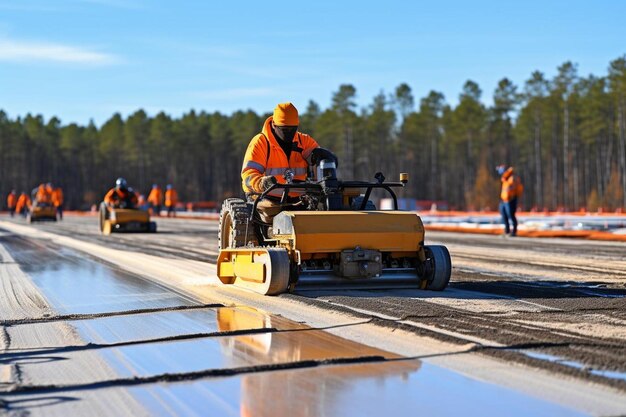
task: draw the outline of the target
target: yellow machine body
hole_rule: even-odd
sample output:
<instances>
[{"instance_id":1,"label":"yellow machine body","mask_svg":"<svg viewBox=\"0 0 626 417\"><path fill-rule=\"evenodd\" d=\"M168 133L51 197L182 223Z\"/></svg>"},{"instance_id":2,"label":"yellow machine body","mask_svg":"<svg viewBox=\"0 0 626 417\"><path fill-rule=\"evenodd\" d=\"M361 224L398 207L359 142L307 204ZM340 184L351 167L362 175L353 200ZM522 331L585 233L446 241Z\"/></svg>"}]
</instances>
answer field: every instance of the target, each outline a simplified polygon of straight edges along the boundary
<instances>
[{"instance_id":1,"label":"yellow machine body","mask_svg":"<svg viewBox=\"0 0 626 417\"><path fill-rule=\"evenodd\" d=\"M144 224L150 222L150 216L148 212L140 210L132 209L116 209L111 210L109 219L111 222L112 226L119 224L123 224L135 222Z\"/></svg>"},{"instance_id":2,"label":"yellow machine body","mask_svg":"<svg viewBox=\"0 0 626 417\"><path fill-rule=\"evenodd\" d=\"M156 232L156 223L150 221L150 214L146 211L135 209L114 208L101 205L100 214L100 227L101 231L104 235L108 235L113 232Z\"/></svg>"},{"instance_id":3,"label":"yellow machine body","mask_svg":"<svg viewBox=\"0 0 626 417\"><path fill-rule=\"evenodd\" d=\"M56 219L56 208L52 206L44 205L46 206L33 206L31 215L35 218L39 219L43 218Z\"/></svg>"},{"instance_id":4,"label":"yellow machine body","mask_svg":"<svg viewBox=\"0 0 626 417\"><path fill-rule=\"evenodd\" d=\"M424 237L424 229L421 219L414 213L395 211L335 211L301 212L294 211L279 213L274 222L274 237L280 241L282 246L299 251L304 260L309 255L324 253L336 253L348 249L353 249L358 246L364 249L373 249L382 252L417 252L423 243Z\"/></svg>"},{"instance_id":5,"label":"yellow machine body","mask_svg":"<svg viewBox=\"0 0 626 417\"><path fill-rule=\"evenodd\" d=\"M221 250L217 262L217 275L223 284L232 284L266 294L281 293L294 284L293 273L297 271L299 285L307 281L332 286L342 282L367 287L371 281L389 280L389 274L406 284L410 283L415 289L421 285L416 269L419 264L425 260L423 245L424 237L424 228L420 217L415 213L395 211L284 211L273 219L273 235L274 247L246 247ZM276 269L287 269L292 279L275 278L282 273ZM401 262L410 263L411 268L405 268L400 275ZM395 271L384 266L390 264L397 265Z\"/></svg>"}]
</instances>

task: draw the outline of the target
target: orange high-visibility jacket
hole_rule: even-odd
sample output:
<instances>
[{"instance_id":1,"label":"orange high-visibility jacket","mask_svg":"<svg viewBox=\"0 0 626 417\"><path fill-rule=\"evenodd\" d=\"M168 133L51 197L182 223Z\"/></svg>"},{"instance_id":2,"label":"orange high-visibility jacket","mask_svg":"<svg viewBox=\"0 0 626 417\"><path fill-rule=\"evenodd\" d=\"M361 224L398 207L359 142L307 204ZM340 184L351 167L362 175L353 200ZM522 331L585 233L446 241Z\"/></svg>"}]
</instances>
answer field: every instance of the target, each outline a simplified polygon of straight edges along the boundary
<instances>
[{"instance_id":1,"label":"orange high-visibility jacket","mask_svg":"<svg viewBox=\"0 0 626 417\"><path fill-rule=\"evenodd\" d=\"M158 187L152 189L148 197L148 202L154 205L160 205L162 204L163 196L162 190Z\"/></svg>"},{"instance_id":2,"label":"orange high-visibility jacket","mask_svg":"<svg viewBox=\"0 0 626 417\"><path fill-rule=\"evenodd\" d=\"M36 195L36 199L38 203L51 203L51 194L47 188L42 184L41 184L38 189Z\"/></svg>"},{"instance_id":3,"label":"orange high-visibility jacket","mask_svg":"<svg viewBox=\"0 0 626 417\"><path fill-rule=\"evenodd\" d=\"M523 186L520 179L513 171L514 171L513 167L509 167L504 173L501 178L502 185L500 197L503 202L509 202L515 198L520 197L523 191Z\"/></svg>"},{"instance_id":4,"label":"orange high-visibility jacket","mask_svg":"<svg viewBox=\"0 0 626 417\"><path fill-rule=\"evenodd\" d=\"M306 180L308 165L305 159L311 151L319 146L315 140L310 136L300 132L295 135L293 141L299 149L293 149L288 162L285 153L273 135L271 129L272 115L265 122L261 133L256 135L251 141L246 151L241 172L243 192L247 193L254 192L258 193L262 192L260 181L263 176L275 176L278 183L286 183L283 174L288 168L293 171L295 180ZM276 190L270 195L282 196L282 190ZM297 191L289 194L297 196Z\"/></svg>"},{"instance_id":5,"label":"orange high-visibility jacket","mask_svg":"<svg viewBox=\"0 0 626 417\"><path fill-rule=\"evenodd\" d=\"M167 207L171 207L176 205L178 201L178 195L175 189L170 189L165 191L165 206Z\"/></svg>"},{"instance_id":6,"label":"orange high-visibility jacket","mask_svg":"<svg viewBox=\"0 0 626 417\"><path fill-rule=\"evenodd\" d=\"M55 207L59 207L63 205L64 199L63 190L59 187L58 187L53 190L52 195L52 202Z\"/></svg>"},{"instance_id":7,"label":"orange high-visibility jacket","mask_svg":"<svg viewBox=\"0 0 626 417\"><path fill-rule=\"evenodd\" d=\"M22 193L18 199L16 205L16 212L20 213L24 208L30 208L32 203L30 198L27 194L23 193Z\"/></svg>"},{"instance_id":8,"label":"orange high-visibility jacket","mask_svg":"<svg viewBox=\"0 0 626 417\"><path fill-rule=\"evenodd\" d=\"M137 205L138 201L138 197L134 192L118 190L117 188L113 188L108 191L104 198L104 203L115 205L124 200L129 201L133 205Z\"/></svg>"},{"instance_id":9,"label":"orange high-visibility jacket","mask_svg":"<svg viewBox=\"0 0 626 417\"><path fill-rule=\"evenodd\" d=\"M17 196L15 193L9 193L7 199L7 205L9 209L13 209L16 205L18 197Z\"/></svg>"}]
</instances>

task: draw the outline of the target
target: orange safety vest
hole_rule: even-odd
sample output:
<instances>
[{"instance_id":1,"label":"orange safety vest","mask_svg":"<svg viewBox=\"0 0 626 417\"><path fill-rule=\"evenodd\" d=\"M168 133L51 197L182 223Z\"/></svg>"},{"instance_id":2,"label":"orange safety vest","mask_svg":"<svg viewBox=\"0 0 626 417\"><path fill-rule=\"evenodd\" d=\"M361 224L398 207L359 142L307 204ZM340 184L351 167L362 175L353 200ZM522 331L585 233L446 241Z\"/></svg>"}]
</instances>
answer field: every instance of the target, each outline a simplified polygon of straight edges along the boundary
<instances>
[{"instance_id":1,"label":"orange safety vest","mask_svg":"<svg viewBox=\"0 0 626 417\"><path fill-rule=\"evenodd\" d=\"M304 157L320 145L309 135L299 132L295 135L293 141L298 149L293 148L288 161L285 153L272 133L271 128L272 115L265 122L261 133L256 135L251 141L246 151L241 172L243 192L248 193L259 193L264 191L260 185L261 177L266 176L275 176L277 182L282 184L286 183L283 175L288 168L293 172L295 180L305 180L307 176L308 164ZM269 194L278 197L282 195L282 190L275 190ZM302 193L291 191L289 196L297 196Z\"/></svg>"},{"instance_id":2,"label":"orange safety vest","mask_svg":"<svg viewBox=\"0 0 626 417\"><path fill-rule=\"evenodd\" d=\"M178 201L178 196L176 190L172 189L170 189L165 191L165 206L168 207L175 206Z\"/></svg>"},{"instance_id":3,"label":"orange safety vest","mask_svg":"<svg viewBox=\"0 0 626 417\"><path fill-rule=\"evenodd\" d=\"M52 200L53 204L55 207L59 207L63 204L64 200L63 192L61 188L59 187L60 188L55 188L52 193Z\"/></svg>"},{"instance_id":4,"label":"orange safety vest","mask_svg":"<svg viewBox=\"0 0 626 417\"><path fill-rule=\"evenodd\" d=\"M36 194L36 199L38 203L50 203L51 201L51 197L50 193L46 188L45 186L41 185L40 185Z\"/></svg>"},{"instance_id":5,"label":"orange safety vest","mask_svg":"<svg viewBox=\"0 0 626 417\"><path fill-rule=\"evenodd\" d=\"M17 201L16 208L16 212L20 213L24 208L30 208L31 204L31 201L27 194L21 194Z\"/></svg>"},{"instance_id":6,"label":"orange safety vest","mask_svg":"<svg viewBox=\"0 0 626 417\"><path fill-rule=\"evenodd\" d=\"M118 203L122 201L126 201L133 205L137 205L138 201L138 198L136 193L128 191L124 192L116 188L112 188L112 189L108 191L104 198L104 202L108 204L114 204Z\"/></svg>"},{"instance_id":7,"label":"orange safety vest","mask_svg":"<svg viewBox=\"0 0 626 417\"><path fill-rule=\"evenodd\" d=\"M500 197L503 202L509 202L515 198L520 197L523 191L523 186L520 179L517 175L513 173L513 167L509 167L501 177L502 186L501 190Z\"/></svg>"},{"instance_id":8,"label":"orange safety vest","mask_svg":"<svg viewBox=\"0 0 626 417\"><path fill-rule=\"evenodd\" d=\"M148 197L148 202L154 205L161 205L162 199L162 191L161 189L157 187L152 189Z\"/></svg>"},{"instance_id":9,"label":"orange safety vest","mask_svg":"<svg viewBox=\"0 0 626 417\"><path fill-rule=\"evenodd\" d=\"M17 200L17 195L14 193L9 193L8 197L7 198L7 205L9 209L13 209L15 207Z\"/></svg>"}]
</instances>

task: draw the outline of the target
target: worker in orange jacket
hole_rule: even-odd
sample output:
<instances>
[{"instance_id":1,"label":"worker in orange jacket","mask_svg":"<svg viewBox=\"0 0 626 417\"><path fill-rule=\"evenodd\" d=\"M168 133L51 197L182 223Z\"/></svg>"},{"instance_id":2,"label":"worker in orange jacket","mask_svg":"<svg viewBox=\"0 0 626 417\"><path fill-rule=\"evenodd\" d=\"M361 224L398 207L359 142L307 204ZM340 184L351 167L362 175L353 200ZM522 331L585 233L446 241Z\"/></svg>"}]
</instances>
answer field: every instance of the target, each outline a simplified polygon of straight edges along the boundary
<instances>
[{"instance_id":1,"label":"worker in orange jacket","mask_svg":"<svg viewBox=\"0 0 626 417\"><path fill-rule=\"evenodd\" d=\"M104 202L108 205L115 208L124 208L129 209L137 207L138 199L137 194L127 185L127 181L121 177L116 180L115 187L108 191L104 198Z\"/></svg>"},{"instance_id":2,"label":"worker in orange jacket","mask_svg":"<svg viewBox=\"0 0 626 417\"><path fill-rule=\"evenodd\" d=\"M166 185L165 200L165 205L167 212L167 217L175 217L175 207L178 202L178 195L176 191L171 184Z\"/></svg>"},{"instance_id":3,"label":"worker in orange jacket","mask_svg":"<svg viewBox=\"0 0 626 417\"><path fill-rule=\"evenodd\" d=\"M151 191L147 199L153 212L159 217L161 209L163 198L163 193L161 189L157 184L153 184Z\"/></svg>"},{"instance_id":4,"label":"worker in orange jacket","mask_svg":"<svg viewBox=\"0 0 626 417\"><path fill-rule=\"evenodd\" d=\"M514 238L517 234L517 229L518 223L516 217L516 211L519 197L521 197L523 190L523 186L519 177L514 171L513 167L507 167L504 165L499 165L496 169L501 178L501 187L499 208L505 228L505 235L509 235Z\"/></svg>"},{"instance_id":5,"label":"worker in orange jacket","mask_svg":"<svg viewBox=\"0 0 626 417\"><path fill-rule=\"evenodd\" d=\"M15 211L18 214L25 216L27 211L30 210L32 203L30 198L26 192L21 192L16 204Z\"/></svg>"},{"instance_id":6,"label":"worker in orange jacket","mask_svg":"<svg viewBox=\"0 0 626 417\"><path fill-rule=\"evenodd\" d=\"M59 187L57 187L52 189L52 202L57 212L59 220L63 220L63 211L64 197L62 189Z\"/></svg>"},{"instance_id":7,"label":"worker in orange jacket","mask_svg":"<svg viewBox=\"0 0 626 417\"><path fill-rule=\"evenodd\" d=\"M14 215L15 210L18 197L15 190L13 190L8 194L7 199L7 207L10 213L10 216L13 217Z\"/></svg>"},{"instance_id":8,"label":"worker in orange jacket","mask_svg":"<svg viewBox=\"0 0 626 417\"><path fill-rule=\"evenodd\" d=\"M35 196L36 204L52 204L51 188L51 184L49 184L50 186L47 186L42 183L38 187Z\"/></svg>"},{"instance_id":9,"label":"worker in orange jacket","mask_svg":"<svg viewBox=\"0 0 626 417\"><path fill-rule=\"evenodd\" d=\"M306 180L309 165L315 165L323 156L329 156L336 160L335 156L329 151L320 147L312 137L298 131L299 121L298 111L291 102L278 104L274 110L273 115L267 118L260 133L253 137L245 153L241 174L243 191L250 199L255 197L277 183L287 183L286 170L291 171L293 180L302 181ZM281 211L277 203L284 190L271 190L268 198L257 205L264 221L268 221ZM301 193L292 190L289 196L293 203Z\"/></svg>"}]
</instances>

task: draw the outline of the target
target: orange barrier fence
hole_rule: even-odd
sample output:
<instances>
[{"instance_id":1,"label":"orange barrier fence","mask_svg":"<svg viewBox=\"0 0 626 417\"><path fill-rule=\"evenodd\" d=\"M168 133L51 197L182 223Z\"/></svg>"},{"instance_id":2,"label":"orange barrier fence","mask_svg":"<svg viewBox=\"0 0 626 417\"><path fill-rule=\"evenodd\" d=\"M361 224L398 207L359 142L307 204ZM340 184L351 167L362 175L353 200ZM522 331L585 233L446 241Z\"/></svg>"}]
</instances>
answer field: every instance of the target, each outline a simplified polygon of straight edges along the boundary
<instances>
[{"instance_id":1,"label":"orange barrier fence","mask_svg":"<svg viewBox=\"0 0 626 417\"><path fill-rule=\"evenodd\" d=\"M187 212L181 212L176 212L176 217L170 217L170 219L174 218L181 219L186 219L209 220L215 220L219 219L219 213L203 212L199 212L195 215L187 214ZM98 215L98 212L86 211L64 211L64 215L75 216L84 216L88 217L90 216L94 217ZM159 216L164 218L167 216L163 215Z\"/></svg>"},{"instance_id":2,"label":"orange barrier fence","mask_svg":"<svg viewBox=\"0 0 626 417\"><path fill-rule=\"evenodd\" d=\"M626 242L626 235L610 233L611 232L572 230L548 230L544 231L528 230L518 230L517 235L521 237L550 237L555 238L559 237L566 238L574 238L594 240L615 241L621 241ZM434 225L425 225L426 230L463 233L501 235L503 232L503 228L478 228L454 226Z\"/></svg>"},{"instance_id":3,"label":"orange barrier fence","mask_svg":"<svg viewBox=\"0 0 626 417\"><path fill-rule=\"evenodd\" d=\"M571 212L566 212L556 211L550 212L528 211L521 211L517 210L516 216L529 217L542 217L565 216L605 217L622 217L626 219L626 213L608 212L587 212L583 211ZM473 216L477 217L482 216L500 216L500 213L496 211L456 211L452 210L448 211L441 211L417 210L418 214L425 216L440 216L444 217L448 216L452 217L459 216Z\"/></svg>"},{"instance_id":4,"label":"orange barrier fence","mask_svg":"<svg viewBox=\"0 0 626 417\"><path fill-rule=\"evenodd\" d=\"M518 230L518 236L522 237L555 238L573 238L593 240L612 241L617 241L626 242L626 234L616 234L608 232L588 230ZM486 228L470 227L464 227L453 225L431 225L425 224L426 230L462 233L499 235L503 233L503 227ZM198 213L198 215L191 215L184 212L177 212L175 219L196 220L219 220L219 213ZM78 211L68 211L64 214L78 216L96 216L98 212ZM476 215L469 212L445 212L447 216L459 215L458 216ZM626 215L614 214L618 216L626 217ZM494 212L488 215L493 215L498 214Z\"/></svg>"}]
</instances>

